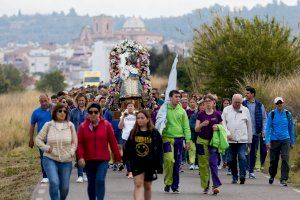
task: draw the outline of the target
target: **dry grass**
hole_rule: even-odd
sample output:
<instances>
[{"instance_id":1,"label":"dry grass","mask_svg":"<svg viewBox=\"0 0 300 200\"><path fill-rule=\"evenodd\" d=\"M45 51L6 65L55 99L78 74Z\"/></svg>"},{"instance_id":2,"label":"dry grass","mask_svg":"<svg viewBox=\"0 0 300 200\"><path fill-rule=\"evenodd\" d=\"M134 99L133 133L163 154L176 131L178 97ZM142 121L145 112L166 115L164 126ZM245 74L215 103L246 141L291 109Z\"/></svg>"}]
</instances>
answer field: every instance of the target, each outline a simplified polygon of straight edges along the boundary
<instances>
[{"instance_id":1,"label":"dry grass","mask_svg":"<svg viewBox=\"0 0 300 200\"><path fill-rule=\"evenodd\" d=\"M288 76L276 78L267 78L260 74L249 77L245 79L245 83L241 84L240 85L239 91L243 94L246 85L250 85L256 89L257 93L256 97L263 102L266 107L268 111L274 109L273 99L278 96L282 96L284 99L288 110L292 111L295 117L299 117L300 111L300 71L297 71ZM294 185L300 187L300 125L298 122L296 128L297 143L293 149L290 154L290 163L291 167L290 180ZM280 170L278 170L278 177L280 176Z\"/></svg>"},{"instance_id":2,"label":"dry grass","mask_svg":"<svg viewBox=\"0 0 300 200\"><path fill-rule=\"evenodd\" d=\"M156 76L151 77L151 83L153 88L157 88L161 91L164 91L166 89L168 82L168 78L164 77L160 77L155 75Z\"/></svg>"},{"instance_id":3,"label":"dry grass","mask_svg":"<svg viewBox=\"0 0 300 200\"><path fill-rule=\"evenodd\" d=\"M28 141L28 133L30 122L30 117L33 111L38 105L38 99L39 93L35 91L30 91L32 92L17 93L0 95L0 128L1 126L0 133L0 151L7 151L17 147L21 146Z\"/></svg>"},{"instance_id":4,"label":"dry grass","mask_svg":"<svg viewBox=\"0 0 300 200\"><path fill-rule=\"evenodd\" d=\"M284 77L274 78L267 78L263 75L258 74L247 78L244 81L246 82L243 84L239 84L240 88L239 90L243 93L246 85L250 85L257 89L257 98L261 100L264 103L268 110L273 109L274 105L273 103L273 99L278 96L283 97L289 110L290 110L295 114L300 114L300 98L299 100L300 92L300 71L297 71L288 76Z\"/></svg>"},{"instance_id":5,"label":"dry grass","mask_svg":"<svg viewBox=\"0 0 300 200\"><path fill-rule=\"evenodd\" d=\"M30 92L18 93L0 95L0 144L0 154L1 152L0 161L0 199L13 200L29 199L33 189L38 179L41 175L38 155L38 150L27 147L28 139L28 132L30 124L30 117L33 110L39 105L38 100L39 93L34 91Z\"/></svg>"}]
</instances>

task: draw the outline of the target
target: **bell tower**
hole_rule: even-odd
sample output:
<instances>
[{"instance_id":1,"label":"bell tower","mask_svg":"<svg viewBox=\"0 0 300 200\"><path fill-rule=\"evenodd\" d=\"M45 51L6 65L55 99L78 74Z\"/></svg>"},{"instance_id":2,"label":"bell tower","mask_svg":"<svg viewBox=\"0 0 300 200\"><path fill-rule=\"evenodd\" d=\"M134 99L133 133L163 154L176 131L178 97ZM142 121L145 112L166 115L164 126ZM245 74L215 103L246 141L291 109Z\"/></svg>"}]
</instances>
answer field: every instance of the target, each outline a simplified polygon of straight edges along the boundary
<instances>
[{"instance_id":1,"label":"bell tower","mask_svg":"<svg viewBox=\"0 0 300 200\"><path fill-rule=\"evenodd\" d=\"M113 18L108 16L102 15L101 16L97 16L93 18L93 34L95 38L103 39L108 38L114 37L113 36Z\"/></svg>"}]
</instances>

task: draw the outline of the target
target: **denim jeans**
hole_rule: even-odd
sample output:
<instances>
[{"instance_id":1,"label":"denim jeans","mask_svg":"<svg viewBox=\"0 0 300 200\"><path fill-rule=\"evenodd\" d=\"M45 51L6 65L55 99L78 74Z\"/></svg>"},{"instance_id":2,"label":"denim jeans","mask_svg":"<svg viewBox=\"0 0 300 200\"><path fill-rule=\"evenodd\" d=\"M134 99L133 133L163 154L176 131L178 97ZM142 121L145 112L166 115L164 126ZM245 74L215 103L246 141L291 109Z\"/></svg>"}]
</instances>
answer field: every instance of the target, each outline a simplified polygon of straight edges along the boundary
<instances>
[{"instance_id":1,"label":"denim jeans","mask_svg":"<svg viewBox=\"0 0 300 200\"><path fill-rule=\"evenodd\" d=\"M256 163L258 147L260 147L260 161L262 166L264 165L265 159L267 155L267 151L265 142L261 136L257 135L253 135L251 147L249 158L249 173L253 173L254 172L254 168Z\"/></svg>"},{"instance_id":2,"label":"denim jeans","mask_svg":"<svg viewBox=\"0 0 300 200\"><path fill-rule=\"evenodd\" d=\"M132 172L131 168L130 163L131 162L127 161L123 164L125 164L127 171L128 172ZM125 151L125 145L127 141L127 140L122 139L122 147L124 153Z\"/></svg>"},{"instance_id":3,"label":"denim jeans","mask_svg":"<svg viewBox=\"0 0 300 200\"><path fill-rule=\"evenodd\" d=\"M85 168L88 180L88 192L89 200L99 200L103 200L105 195L105 179L108 167L108 161L86 161L86 165Z\"/></svg>"},{"instance_id":4,"label":"denim jeans","mask_svg":"<svg viewBox=\"0 0 300 200\"><path fill-rule=\"evenodd\" d=\"M43 178L47 178L47 175L44 169L43 164L43 154L44 152L43 151L39 149L40 157L40 161L42 172L42 174Z\"/></svg>"},{"instance_id":5,"label":"denim jeans","mask_svg":"<svg viewBox=\"0 0 300 200\"><path fill-rule=\"evenodd\" d=\"M230 147L232 156L231 165L230 165L232 173L233 180L238 180L238 176L237 159L239 164L239 170L240 168L239 174L240 178L245 178L246 176L247 161L246 157L247 145L246 143L230 143Z\"/></svg>"},{"instance_id":6,"label":"denim jeans","mask_svg":"<svg viewBox=\"0 0 300 200\"><path fill-rule=\"evenodd\" d=\"M59 162L51 159L45 156L43 158L43 164L44 168L49 180L49 192L51 199L52 200L65 200L67 197L69 190L69 185L70 177L72 169L72 162Z\"/></svg>"}]
</instances>

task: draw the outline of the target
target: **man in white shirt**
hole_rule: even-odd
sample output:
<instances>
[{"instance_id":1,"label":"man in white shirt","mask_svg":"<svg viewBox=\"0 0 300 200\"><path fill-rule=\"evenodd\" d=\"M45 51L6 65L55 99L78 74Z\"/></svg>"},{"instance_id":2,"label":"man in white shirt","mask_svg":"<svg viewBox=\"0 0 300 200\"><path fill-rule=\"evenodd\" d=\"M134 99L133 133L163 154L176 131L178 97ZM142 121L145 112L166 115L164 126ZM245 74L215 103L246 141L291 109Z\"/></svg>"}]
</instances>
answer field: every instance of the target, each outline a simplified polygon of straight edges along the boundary
<instances>
[{"instance_id":1,"label":"man in white shirt","mask_svg":"<svg viewBox=\"0 0 300 200\"><path fill-rule=\"evenodd\" d=\"M250 113L248 109L242 105L243 99L242 94L235 94L232 98L232 105L228 106L223 110L222 117L223 121L223 125L228 131L228 138L230 145L232 156L231 168L232 172L233 179L232 184L236 184L238 180L237 159L238 157L240 173L239 171L240 180L240 184L244 184L246 175L247 160L245 155L248 148L252 141L252 126Z\"/></svg>"}]
</instances>

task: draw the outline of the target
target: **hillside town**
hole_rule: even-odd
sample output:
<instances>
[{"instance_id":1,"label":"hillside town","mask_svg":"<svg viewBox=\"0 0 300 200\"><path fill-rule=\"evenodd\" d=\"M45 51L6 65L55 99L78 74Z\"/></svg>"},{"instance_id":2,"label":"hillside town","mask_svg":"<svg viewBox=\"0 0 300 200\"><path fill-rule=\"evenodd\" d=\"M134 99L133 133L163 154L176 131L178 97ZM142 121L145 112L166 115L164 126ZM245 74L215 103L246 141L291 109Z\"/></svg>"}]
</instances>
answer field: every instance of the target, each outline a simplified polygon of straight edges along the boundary
<instances>
[{"instance_id":1,"label":"hillside town","mask_svg":"<svg viewBox=\"0 0 300 200\"><path fill-rule=\"evenodd\" d=\"M171 51L177 52L179 54L187 54L189 48L187 43L180 43L170 40L165 40L161 34L148 31L143 21L135 16L127 19L120 30L113 30L113 18L105 15L93 17L93 26L84 26L79 36L66 44L57 44L53 43L41 44L34 42L29 42L25 44L8 43L5 47L0 47L0 64L11 64L22 72L26 72L29 78L25 84L25 88L34 88L35 81L39 80L41 74L56 70L63 72L65 80L69 87L75 87L82 84L85 71L100 71L100 80L104 82L109 82L109 53L113 46L119 42L127 39L136 41L144 45L149 49L154 48L161 52L162 45L167 45Z\"/></svg>"}]
</instances>

